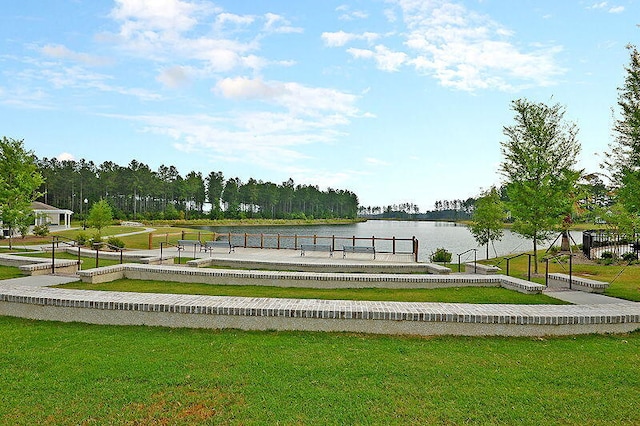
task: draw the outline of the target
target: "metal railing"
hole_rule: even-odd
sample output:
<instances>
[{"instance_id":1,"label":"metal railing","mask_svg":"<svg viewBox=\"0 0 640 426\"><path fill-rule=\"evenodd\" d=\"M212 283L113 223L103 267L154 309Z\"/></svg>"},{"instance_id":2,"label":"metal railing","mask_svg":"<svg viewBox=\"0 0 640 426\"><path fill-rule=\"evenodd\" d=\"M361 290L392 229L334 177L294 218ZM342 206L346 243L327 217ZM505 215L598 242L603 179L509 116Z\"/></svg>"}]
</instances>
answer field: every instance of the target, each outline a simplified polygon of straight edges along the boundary
<instances>
[{"instance_id":1,"label":"metal railing","mask_svg":"<svg viewBox=\"0 0 640 426\"><path fill-rule=\"evenodd\" d=\"M573 254L561 254L548 257L544 257L545 263L545 286L548 287L549 273L549 260L560 259L564 256L568 256L569 270L568 269L569 281L569 289L572 289L572 281L573 271L572 267L573 263L572 261L573 257Z\"/></svg>"},{"instance_id":2,"label":"metal railing","mask_svg":"<svg viewBox=\"0 0 640 426\"><path fill-rule=\"evenodd\" d=\"M374 247L377 253L400 254L411 254L414 260L418 262L419 243L415 236L410 238L384 237L378 237L374 236L368 237L325 235L291 235L256 233L237 233L193 232L183 231L178 234L170 234L176 239L189 239L201 241L216 241L221 237L227 239L233 247L271 249L291 249L298 250L302 244L330 244L333 251L338 251L342 249L341 245L365 245ZM169 234L159 234L164 237L165 241L161 242L161 247L171 245L176 246L175 242L169 242ZM153 247L153 235L149 234L149 249Z\"/></svg>"},{"instance_id":3,"label":"metal railing","mask_svg":"<svg viewBox=\"0 0 640 426\"><path fill-rule=\"evenodd\" d=\"M477 271L477 253L478 249L473 248L468 250L467 250L457 255L458 257L458 272L461 272L461 256L466 254L472 251L474 252L474 273L478 272Z\"/></svg>"},{"instance_id":4,"label":"metal railing","mask_svg":"<svg viewBox=\"0 0 640 426\"><path fill-rule=\"evenodd\" d=\"M79 271L81 268L81 248L77 241L63 236L52 236L52 256L51 273L55 275L55 254L56 248L59 248L60 244L63 244L72 247L78 247L78 258L77 262Z\"/></svg>"},{"instance_id":5,"label":"metal railing","mask_svg":"<svg viewBox=\"0 0 640 426\"><path fill-rule=\"evenodd\" d=\"M103 241L99 242L96 242L92 243L92 248L96 251L95 266L97 269L99 266L99 252L101 248L106 247L112 250L119 251L120 255L120 264L124 263L123 262L123 253L124 249L120 247L109 244L106 242L101 242Z\"/></svg>"},{"instance_id":6,"label":"metal railing","mask_svg":"<svg viewBox=\"0 0 640 426\"><path fill-rule=\"evenodd\" d=\"M528 253L522 253L511 257L505 258L506 262L506 275L509 276L510 266L510 261L513 259L523 256L528 256L528 280L531 281L531 258L535 255Z\"/></svg>"},{"instance_id":7,"label":"metal railing","mask_svg":"<svg viewBox=\"0 0 640 426\"><path fill-rule=\"evenodd\" d=\"M612 252L618 257L622 257L625 253L632 252L638 253L640 250L640 234L636 233L625 235L613 230L603 229L591 230L583 231L583 252L588 259L596 259L601 257L602 253L607 252Z\"/></svg>"}]
</instances>

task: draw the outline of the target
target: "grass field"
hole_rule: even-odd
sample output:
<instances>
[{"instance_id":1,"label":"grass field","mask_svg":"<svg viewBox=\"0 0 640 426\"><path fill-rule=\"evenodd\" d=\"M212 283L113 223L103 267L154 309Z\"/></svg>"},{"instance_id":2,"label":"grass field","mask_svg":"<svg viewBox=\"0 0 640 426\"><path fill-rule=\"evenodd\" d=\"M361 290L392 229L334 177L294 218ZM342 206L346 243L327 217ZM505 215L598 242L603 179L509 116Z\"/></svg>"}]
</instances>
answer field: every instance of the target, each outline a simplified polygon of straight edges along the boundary
<instances>
[{"instance_id":1,"label":"grass field","mask_svg":"<svg viewBox=\"0 0 640 426\"><path fill-rule=\"evenodd\" d=\"M472 338L450 337L423 338L326 333L220 331L83 325L45 322L0 317L0 334L4 342L0 348L0 425L66 424L300 424L516 424L611 425L640 424L640 334L554 338Z\"/></svg>"},{"instance_id":2,"label":"grass field","mask_svg":"<svg viewBox=\"0 0 640 426\"><path fill-rule=\"evenodd\" d=\"M25 276L25 274L20 271L18 267L0 266L0 280L2 280L20 277Z\"/></svg>"},{"instance_id":3,"label":"grass field","mask_svg":"<svg viewBox=\"0 0 640 426\"><path fill-rule=\"evenodd\" d=\"M82 262L81 269L85 270L96 267L96 260L95 256L81 256L80 259ZM77 260L78 258L77 254L73 254L66 252L56 251L55 255L56 259ZM119 260L99 258L98 261L98 267L109 266L121 263ZM38 253L28 252L23 255L30 257L37 257L42 258L51 259L51 253Z\"/></svg>"},{"instance_id":4,"label":"grass field","mask_svg":"<svg viewBox=\"0 0 640 426\"><path fill-rule=\"evenodd\" d=\"M564 304L564 302L541 294L529 295L497 287L472 287L429 289L385 289L375 288L353 289L321 289L286 287L197 284L121 279L112 282L97 284L90 284L77 282L60 285L59 288L154 293L189 294L227 296L281 298L324 299L387 301L426 302L471 303L539 304Z\"/></svg>"},{"instance_id":5,"label":"grass field","mask_svg":"<svg viewBox=\"0 0 640 426\"><path fill-rule=\"evenodd\" d=\"M634 301L640 301L640 264L626 265L628 264L606 265L594 263L573 263L572 268L572 274L583 277L611 283L610 287L605 292L606 295ZM522 256L510 261L510 275L527 279L527 256ZM568 273L569 269L568 260L563 262L549 262L549 272L553 272ZM505 256L481 262L486 264L497 265L502 269L501 273L506 273L506 263ZM544 276L546 268L545 263L539 263L539 275L531 277L533 281L544 284ZM539 258L542 259L544 251L539 252ZM532 262L532 272L533 270L533 260Z\"/></svg>"}]
</instances>

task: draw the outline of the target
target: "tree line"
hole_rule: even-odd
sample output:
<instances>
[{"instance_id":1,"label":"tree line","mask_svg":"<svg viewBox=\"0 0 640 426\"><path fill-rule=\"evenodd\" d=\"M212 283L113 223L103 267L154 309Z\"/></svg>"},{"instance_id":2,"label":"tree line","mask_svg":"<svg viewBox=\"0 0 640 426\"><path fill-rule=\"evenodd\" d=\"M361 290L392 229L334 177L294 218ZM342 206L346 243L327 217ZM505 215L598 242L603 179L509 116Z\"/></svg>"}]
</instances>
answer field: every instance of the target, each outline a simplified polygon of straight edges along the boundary
<instances>
[{"instance_id":1,"label":"tree line","mask_svg":"<svg viewBox=\"0 0 640 426\"><path fill-rule=\"evenodd\" d=\"M357 215L358 197L352 191L328 188L324 191L313 185L297 185L290 179L280 184L250 178L245 183L236 177L226 179L221 171L209 172L206 177L200 172L192 171L182 176L175 166L162 165L155 171L146 164L133 160L125 167L110 161L97 165L93 162L82 159L77 161L43 158L35 160L37 167L44 180L40 190L40 201L60 208L72 210L81 217L87 214L92 205L101 200L108 202L116 219L150 220L161 219L234 218L275 218L282 219L333 218L353 218Z\"/></svg>"},{"instance_id":2,"label":"tree line","mask_svg":"<svg viewBox=\"0 0 640 426\"><path fill-rule=\"evenodd\" d=\"M465 200L458 199L450 200L437 200L434 205L435 209L429 211L421 212L419 206L410 202L388 205L386 207L376 206L358 206L358 216L373 218L396 219L429 220L441 220L446 221L465 220L470 218L475 206L476 199L472 197Z\"/></svg>"}]
</instances>

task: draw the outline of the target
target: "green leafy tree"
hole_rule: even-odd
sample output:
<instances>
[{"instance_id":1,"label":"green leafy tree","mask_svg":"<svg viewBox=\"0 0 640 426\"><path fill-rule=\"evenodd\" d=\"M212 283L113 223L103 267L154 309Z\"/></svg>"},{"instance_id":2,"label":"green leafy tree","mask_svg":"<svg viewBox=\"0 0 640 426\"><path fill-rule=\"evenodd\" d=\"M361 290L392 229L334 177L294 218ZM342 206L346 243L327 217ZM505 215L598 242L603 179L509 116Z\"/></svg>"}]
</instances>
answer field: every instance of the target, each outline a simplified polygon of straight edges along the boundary
<instances>
[{"instance_id":1,"label":"green leafy tree","mask_svg":"<svg viewBox=\"0 0 640 426\"><path fill-rule=\"evenodd\" d=\"M617 201L631 214L636 216L640 215L640 54L635 46L629 45L627 47L630 53L630 64L625 67L626 75L624 83L618 90L618 104L620 115L616 120L613 127L614 141L610 146L611 150L603 165L609 170L613 183L616 188L615 192Z\"/></svg>"},{"instance_id":2,"label":"green leafy tree","mask_svg":"<svg viewBox=\"0 0 640 426\"><path fill-rule=\"evenodd\" d=\"M496 188L494 187L484 193L476 201L472 217L472 222L469 229L477 243L480 245L486 245L486 258L489 259L489 246L491 242L502 239L503 234L504 222L506 218L506 214L505 207Z\"/></svg>"},{"instance_id":3,"label":"green leafy tree","mask_svg":"<svg viewBox=\"0 0 640 426\"><path fill-rule=\"evenodd\" d=\"M112 223L113 217L112 209L105 199L98 202L94 203L89 212L87 220L88 225L93 228L97 230L98 235L101 235L101 229Z\"/></svg>"},{"instance_id":4,"label":"green leafy tree","mask_svg":"<svg viewBox=\"0 0 640 426\"><path fill-rule=\"evenodd\" d=\"M503 133L506 138L501 144L501 149L504 159L500 167L500 172L506 179L507 193L509 201L507 205L514 220L513 230L533 242L535 273L538 273L537 249L538 243L548 238L552 231L560 229L564 220L570 215L574 205L575 187L580 173L574 169L580 149L577 139L577 125L564 120L565 109L557 104L550 106L543 103L533 103L523 98L512 102L515 124L503 127Z\"/></svg>"},{"instance_id":5,"label":"green leafy tree","mask_svg":"<svg viewBox=\"0 0 640 426\"><path fill-rule=\"evenodd\" d=\"M15 229L21 225L32 212L31 203L42 194L37 191L45 181L37 169L36 158L32 152L25 150L23 141L4 137L0 141L0 220L5 228L9 230L9 247L12 248L12 235Z\"/></svg>"}]
</instances>

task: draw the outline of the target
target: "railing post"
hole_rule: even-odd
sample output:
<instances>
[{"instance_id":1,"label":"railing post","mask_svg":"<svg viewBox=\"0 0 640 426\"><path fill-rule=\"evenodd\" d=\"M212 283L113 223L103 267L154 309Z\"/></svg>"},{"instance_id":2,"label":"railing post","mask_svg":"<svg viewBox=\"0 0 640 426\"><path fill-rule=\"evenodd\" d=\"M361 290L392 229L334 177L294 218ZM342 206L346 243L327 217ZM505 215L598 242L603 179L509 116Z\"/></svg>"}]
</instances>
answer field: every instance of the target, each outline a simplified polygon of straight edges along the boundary
<instances>
[{"instance_id":1,"label":"railing post","mask_svg":"<svg viewBox=\"0 0 640 426\"><path fill-rule=\"evenodd\" d=\"M96 260L95 267L98 268L99 266L99 248L98 244L94 243L94 246L96 250Z\"/></svg>"},{"instance_id":2,"label":"railing post","mask_svg":"<svg viewBox=\"0 0 640 426\"><path fill-rule=\"evenodd\" d=\"M529 254L528 257L528 281L531 281L531 257L534 255Z\"/></svg>"},{"instance_id":3,"label":"railing post","mask_svg":"<svg viewBox=\"0 0 640 426\"><path fill-rule=\"evenodd\" d=\"M419 245L419 241L414 237L411 238L413 238L414 252L414 259L417 264L418 261Z\"/></svg>"},{"instance_id":4,"label":"railing post","mask_svg":"<svg viewBox=\"0 0 640 426\"><path fill-rule=\"evenodd\" d=\"M545 272L545 287L548 287L549 268L549 259L547 258L545 258L546 267Z\"/></svg>"},{"instance_id":5,"label":"railing post","mask_svg":"<svg viewBox=\"0 0 640 426\"><path fill-rule=\"evenodd\" d=\"M506 275L509 276L509 272L510 258L507 258L506 261Z\"/></svg>"},{"instance_id":6,"label":"railing post","mask_svg":"<svg viewBox=\"0 0 640 426\"><path fill-rule=\"evenodd\" d=\"M571 291L572 287L572 256L573 255L569 254L569 288Z\"/></svg>"},{"instance_id":7,"label":"railing post","mask_svg":"<svg viewBox=\"0 0 640 426\"><path fill-rule=\"evenodd\" d=\"M81 269L81 248L79 244L78 246L78 271L82 270Z\"/></svg>"},{"instance_id":8,"label":"railing post","mask_svg":"<svg viewBox=\"0 0 640 426\"><path fill-rule=\"evenodd\" d=\"M123 249L120 249L120 264L124 263L123 262Z\"/></svg>"},{"instance_id":9,"label":"railing post","mask_svg":"<svg viewBox=\"0 0 640 426\"><path fill-rule=\"evenodd\" d=\"M247 244L248 236L246 232L244 234L244 248L247 248Z\"/></svg>"},{"instance_id":10,"label":"railing post","mask_svg":"<svg viewBox=\"0 0 640 426\"><path fill-rule=\"evenodd\" d=\"M51 269L52 267L51 273L54 274L55 274L55 243L57 238L55 235L52 239L52 262Z\"/></svg>"},{"instance_id":11,"label":"railing post","mask_svg":"<svg viewBox=\"0 0 640 426\"><path fill-rule=\"evenodd\" d=\"M335 235L332 235L332 251L335 251Z\"/></svg>"},{"instance_id":12,"label":"railing post","mask_svg":"<svg viewBox=\"0 0 640 426\"><path fill-rule=\"evenodd\" d=\"M294 236L294 250L297 250L298 248L298 237L296 233Z\"/></svg>"},{"instance_id":13,"label":"railing post","mask_svg":"<svg viewBox=\"0 0 640 426\"><path fill-rule=\"evenodd\" d=\"M392 238L392 252L395 256L396 250L396 238L394 235Z\"/></svg>"},{"instance_id":14,"label":"railing post","mask_svg":"<svg viewBox=\"0 0 640 426\"><path fill-rule=\"evenodd\" d=\"M460 274L461 270L461 254L458 254L458 271Z\"/></svg>"},{"instance_id":15,"label":"railing post","mask_svg":"<svg viewBox=\"0 0 640 426\"><path fill-rule=\"evenodd\" d=\"M152 249L153 235L152 233L149 233L148 240L148 249L150 250Z\"/></svg>"},{"instance_id":16,"label":"railing post","mask_svg":"<svg viewBox=\"0 0 640 426\"><path fill-rule=\"evenodd\" d=\"M277 237L277 249L280 250L280 235L278 232Z\"/></svg>"},{"instance_id":17,"label":"railing post","mask_svg":"<svg viewBox=\"0 0 640 426\"><path fill-rule=\"evenodd\" d=\"M477 273L477 251L478 250L474 249L474 270L475 272L473 273Z\"/></svg>"},{"instance_id":18,"label":"railing post","mask_svg":"<svg viewBox=\"0 0 640 426\"><path fill-rule=\"evenodd\" d=\"M318 235L314 234L313 239L313 244L316 244L317 242L317 236Z\"/></svg>"}]
</instances>

